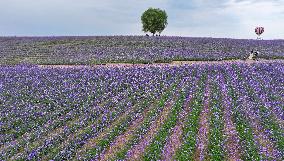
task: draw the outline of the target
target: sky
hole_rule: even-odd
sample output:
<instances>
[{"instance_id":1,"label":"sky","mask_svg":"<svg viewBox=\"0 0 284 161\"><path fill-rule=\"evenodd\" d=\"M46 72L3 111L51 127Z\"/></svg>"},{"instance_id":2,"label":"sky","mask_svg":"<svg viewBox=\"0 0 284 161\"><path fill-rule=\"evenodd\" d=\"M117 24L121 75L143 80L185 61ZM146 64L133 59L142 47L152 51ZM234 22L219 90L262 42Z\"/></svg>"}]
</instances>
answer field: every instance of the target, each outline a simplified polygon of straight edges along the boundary
<instances>
[{"instance_id":1,"label":"sky","mask_svg":"<svg viewBox=\"0 0 284 161\"><path fill-rule=\"evenodd\" d=\"M197 37L216 37L256 39L257 35L253 32L256 26L262 26L266 29L262 36L263 39L284 39L284 0L0 0L0 36L73 36L112 35L146 35L142 30L141 18L142 13L150 7L159 8L166 11L168 16L168 25L161 35L174 36Z\"/></svg>"}]
</instances>

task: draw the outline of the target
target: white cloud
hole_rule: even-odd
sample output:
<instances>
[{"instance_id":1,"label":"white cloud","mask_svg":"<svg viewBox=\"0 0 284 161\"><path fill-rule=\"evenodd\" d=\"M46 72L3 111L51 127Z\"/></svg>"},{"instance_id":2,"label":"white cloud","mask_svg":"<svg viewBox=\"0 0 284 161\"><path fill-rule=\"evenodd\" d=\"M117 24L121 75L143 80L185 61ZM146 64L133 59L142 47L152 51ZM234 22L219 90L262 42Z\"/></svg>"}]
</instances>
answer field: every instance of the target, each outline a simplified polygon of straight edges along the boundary
<instances>
[{"instance_id":1,"label":"white cloud","mask_svg":"<svg viewBox=\"0 0 284 161\"><path fill-rule=\"evenodd\" d=\"M190 36L201 37L221 37L244 38L256 38L254 31L254 27L260 25L265 27L265 31L263 35L264 39L284 38L284 0L190 0L178 0L180 1L170 0L100 0L0 0L0 35L117 35L144 34L141 30L141 26L140 17L143 11L150 7L160 8L165 9L168 14L168 26L162 34L168 35Z\"/></svg>"},{"instance_id":2,"label":"white cloud","mask_svg":"<svg viewBox=\"0 0 284 161\"><path fill-rule=\"evenodd\" d=\"M239 33L241 37L253 37L254 33L254 27L258 26L262 26L265 27L265 31L263 35L264 38L283 38L284 36L284 29L283 31L284 25L284 13L283 15L284 7L284 1L279 1L275 0L269 1L261 0L255 1L257 0L244 0L242 1L230 0L226 5L225 9L222 11L225 13L230 13L236 15L239 19L239 25L240 29L244 32Z\"/></svg>"},{"instance_id":3,"label":"white cloud","mask_svg":"<svg viewBox=\"0 0 284 161\"><path fill-rule=\"evenodd\" d=\"M265 31L263 35L262 35L264 39L277 39L284 38L284 1L278 0L231 0L227 1L209 0L192 0L192 6L187 7L190 9L183 8L185 9L180 10L177 7L175 13L173 13L175 18L176 18L174 24L170 25L166 33L174 35L200 36L213 37L221 37L244 38L249 38L253 39L257 37L254 32L254 28L257 26L265 26Z\"/></svg>"}]
</instances>

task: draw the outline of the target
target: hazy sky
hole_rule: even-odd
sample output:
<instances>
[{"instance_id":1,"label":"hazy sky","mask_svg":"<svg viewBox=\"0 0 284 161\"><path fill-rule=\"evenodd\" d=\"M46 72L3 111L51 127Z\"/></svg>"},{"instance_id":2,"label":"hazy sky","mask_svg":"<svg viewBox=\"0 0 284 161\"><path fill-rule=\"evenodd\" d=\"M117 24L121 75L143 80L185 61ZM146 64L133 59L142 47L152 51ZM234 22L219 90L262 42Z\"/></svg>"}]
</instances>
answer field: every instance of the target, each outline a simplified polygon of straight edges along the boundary
<instances>
[{"instance_id":1,"label":"hazy sky","mask_svg":"<svg viewBox=\"0 0 284 161\"><path fill-rule=\"evenodd\" d=\"M0 0L0 36L16 35L19 36L38 36L83 35L143 35L140 17L143 12L150 7L159 8L166 10L168 17L168 25L162 35L171 35L195 37L219 37L242 38L247 38L256 39L254 31L255 26L265 26L265 31L262 38L267 39L284 39L284 0Z\"/></svg>"}]
</instances>

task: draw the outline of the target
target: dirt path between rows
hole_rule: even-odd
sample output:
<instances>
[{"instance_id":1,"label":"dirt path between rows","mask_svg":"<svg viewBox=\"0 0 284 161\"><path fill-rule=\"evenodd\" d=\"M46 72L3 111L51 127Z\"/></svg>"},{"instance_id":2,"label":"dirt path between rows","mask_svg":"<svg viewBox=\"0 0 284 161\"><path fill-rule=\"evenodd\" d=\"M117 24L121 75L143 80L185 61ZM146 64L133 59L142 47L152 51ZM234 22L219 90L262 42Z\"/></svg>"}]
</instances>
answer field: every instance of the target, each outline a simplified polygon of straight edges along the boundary
<instances>
[{"instance_id":1,"label":"dirt path between rows","mask_svg":"<svg viewBox=\"0 0 284 161\"><path fill-rule=\"evenodd\" d=\"M268 63L279 62L284 63L284 59L276 59L272 60L264 59L260 59L256 60L231 60L211 61L174 61L170 63L161 63L145 64L141 64L121 63L109 63L98 65L38 65L38 67L45 68L74 68L78 69L83 68L89 68L108 67L130 67L128 68L135 67L141 67L152 66L156 67L171 66L175 66L188 65L192 65L201 64L199 65L206 64L226 64L243 63L251 65L251 64L258 63Z\"/></svg>"}]
</instances>

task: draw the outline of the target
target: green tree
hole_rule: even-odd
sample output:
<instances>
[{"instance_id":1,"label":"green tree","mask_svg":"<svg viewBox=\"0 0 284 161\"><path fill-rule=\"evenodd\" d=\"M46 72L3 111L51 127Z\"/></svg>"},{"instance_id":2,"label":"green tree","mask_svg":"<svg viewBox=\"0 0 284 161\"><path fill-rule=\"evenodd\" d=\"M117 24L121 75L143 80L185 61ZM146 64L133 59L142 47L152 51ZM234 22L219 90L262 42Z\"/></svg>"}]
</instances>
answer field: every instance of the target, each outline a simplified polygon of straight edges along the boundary
<instances>
[{"instance_id":1,"label":"green tree","mask_svg":"<svg viewBox=\"0 0 284 161\"><path fill-rule=\"evenodd\" d=\"M167 22L167 15L165 11L158 8L150 8L144 12L141 17L141 19L143 27L143 31L145 32L149 32L153 34L154 37L155 33L159 33L160 34L166 27L168 23Z\"/></svg>"}]
</instances>

